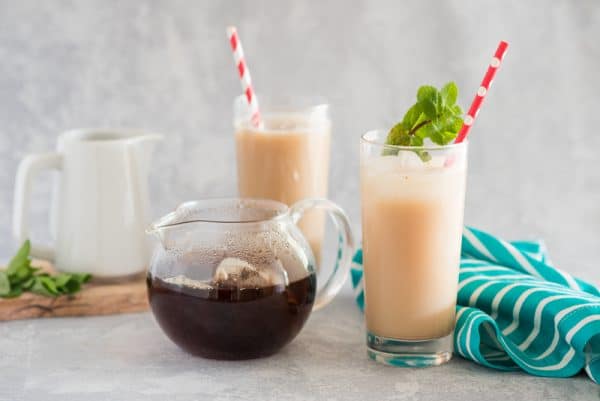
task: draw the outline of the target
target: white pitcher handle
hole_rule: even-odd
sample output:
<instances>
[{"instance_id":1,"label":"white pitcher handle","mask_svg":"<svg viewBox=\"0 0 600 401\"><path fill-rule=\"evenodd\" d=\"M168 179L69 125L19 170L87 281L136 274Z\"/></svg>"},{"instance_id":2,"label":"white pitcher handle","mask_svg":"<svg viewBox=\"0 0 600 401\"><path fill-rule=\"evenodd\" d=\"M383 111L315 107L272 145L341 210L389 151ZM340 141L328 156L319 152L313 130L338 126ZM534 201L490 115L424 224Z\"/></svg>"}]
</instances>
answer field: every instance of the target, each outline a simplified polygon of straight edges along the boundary
<instances>
[{"instance_id":1,"label":"white pitcher handle","mask_svg":"<svg viewBox=\"0 0 600 401\"><path fill-rule=\"evenodd\" d=\"M62 168L62 156L57 153L45 153L43 154L34 154L26 156L19 165L16 176L15 190L13 210L13 236L19 243L19 245L29 238L29 220L28 216L32 183L34 178L40 171L52 169L59 170ZM55 250L51 247L36 244L32 242L30 255L48 260L54 260Z\"/></svg>"}]
</instances>

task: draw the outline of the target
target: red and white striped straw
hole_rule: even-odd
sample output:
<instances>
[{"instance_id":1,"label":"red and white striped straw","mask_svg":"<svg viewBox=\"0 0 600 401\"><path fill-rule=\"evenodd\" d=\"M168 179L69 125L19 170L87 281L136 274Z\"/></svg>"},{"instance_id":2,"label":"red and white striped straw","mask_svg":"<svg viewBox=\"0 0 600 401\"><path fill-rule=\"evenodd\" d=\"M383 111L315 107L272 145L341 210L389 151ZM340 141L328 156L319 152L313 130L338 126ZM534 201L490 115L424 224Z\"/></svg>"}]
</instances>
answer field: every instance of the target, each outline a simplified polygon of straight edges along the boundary
<instances>
[{"instance_id":1,"label":"red and white striped straw","mask_svg":"<svg viewBox=\"0 0 600 401\"><path fill-rule=\"evenodd\" d=\"M475 97L465 118L462 126L454 143L461 143L466 138L473 123L478 114L484 99L500 66L509 45L506 41L501 41L498 46L480 86L477 91Z\"/></svg>"},{"instance_id":2,"label":"red and white striped straw","mask_svg":"<svg viewBox=\"0 0 600 401\"><path fill-rule=\"evenodd\" d=\"M251 111L251 122L255 127L259 127L261 124L261 120L258 101L255 95L251 80L250 72L247 66L242 47L236 28L231 26L227 28L227 34L233 53L234 60L236 64L242 87Z\"/></svg>"}]
</instances>

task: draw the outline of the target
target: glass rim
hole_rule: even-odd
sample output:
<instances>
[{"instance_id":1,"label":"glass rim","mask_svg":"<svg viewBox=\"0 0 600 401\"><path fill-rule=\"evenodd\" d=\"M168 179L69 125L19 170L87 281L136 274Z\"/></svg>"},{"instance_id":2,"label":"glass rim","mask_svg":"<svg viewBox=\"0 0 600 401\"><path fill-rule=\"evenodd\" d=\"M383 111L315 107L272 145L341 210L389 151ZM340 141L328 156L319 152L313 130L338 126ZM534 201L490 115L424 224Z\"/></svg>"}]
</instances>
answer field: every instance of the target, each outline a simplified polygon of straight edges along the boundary
<instances>
[{"instance_id":1,"label":"glass rim","mask_svg":"<svg viewBox=\"0 0 600 401\"><path fill-rule=\"evenodd\" d=\"M231 225L258 224L280 220L289 215L289 207L285 204L281 202L269 199L257 198L248 198L233 197L229 198L210 198L199 200L188 201L181 204L173 211L161 217L150 225L146 232L153 233L162 229L194 223L200 223L222 225ZM217 208L228 209L250 209L270 211L274 213L268 217L243 219L239 218L205 218L197 217L181 218L181 214L185 213L185 209L195 209L198 211L206 211Z\"/></svg>"},{"instance_id":2,"label":"glass rim","mask_svg":"<svg viewBox=\"0 0 600 401\"><path fill-rule=\"evenodd\" d=\"M162 135L153 131L146 131L141 129L129 128L92 127L90 128L80 128L72 129L62 132L58 137L59 143L65 143L76 142L83 145L92 144L96 146L103 144L120 144L126 141L138 138L147 137L152 137L157 139L162 137Z\"/></svg>"},{"instance_id":3,"label":"glass rim","mask_svg":"<svg viewBox=\"0 0 600 401\"><path fill-rule=\"evenodd\" d=\"M312 112L316 110L328 110L331 106L327 99L319 95L295 95L293 96L273 95L270 97L265 95L265 99L270 100L260 104L260 110L261 114L297 113ZM246 96L245 94L241 94L234 97L234 107L238 104L247 104ZM260 100L263 93L257 93L256 98Z\"/></svg>"},{"instance_id":4,"label":"glass rim","mask_svg":"<svg viewBox=\"0 0 600 401\"><path fill-rule=\"evenodd\" d=\"M361 142L371 145L379 146L383 148L395 149L396 150L408 150L412 151L416 150L431 151L447 150L454 149L468 146L468 139L466 139L460 143L452 143L445 145L438 145L434 144L430 145L420 146L393 145L384 143L379 140L373 138L369 138L368 136L382 133L384 133L388 130L380 129L376 129L368 131L361 136Z\"/></svg>"}]
</instances>

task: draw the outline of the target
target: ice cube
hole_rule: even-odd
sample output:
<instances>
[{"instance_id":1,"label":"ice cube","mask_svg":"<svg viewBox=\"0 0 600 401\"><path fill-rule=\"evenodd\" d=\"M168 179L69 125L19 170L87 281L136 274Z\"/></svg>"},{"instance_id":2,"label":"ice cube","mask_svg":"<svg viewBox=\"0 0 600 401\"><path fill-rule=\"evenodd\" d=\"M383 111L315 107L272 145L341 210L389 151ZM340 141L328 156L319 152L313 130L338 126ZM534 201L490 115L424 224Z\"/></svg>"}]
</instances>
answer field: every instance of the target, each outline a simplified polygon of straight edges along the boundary
<instances>
[{"instance_id":1,"label":"ice cube","mask_svg":"<svg viewBox=\"0 0 600 401\"><path fill-rule=\"evenodd\" d=\"M232 257L229 257L222 260L215 272L213 281L221 285L234 286L240 288L255 288L266 287L276 285L282 283L282 279L268 269L258 268L241 259Z\"/></svg>"},{"instance_id":2,"label":"ice cube","mask_svg":"<svg viewBox=\"0 0 600 401\"><path fill-rule=\"evenodd\" d=\"M394 156L382 156L380 157L375 157L365 162L363 166L361 166L362 173L371 176L379 176L387 174L395 173L401 166L400 160Z\"/></svg>"},{"instance_id":3,"label":"ice cube","mask_svg":"<svg viewBox=\"0 0 600 401\"><path fill-rule=\"evenodd\" d=\"M164 281L171 284L179 286L183 286L192 288L197 289L210 289L213 287L205 281L191 279L182 275L178 275L178 276L166 278Z\"/></svg>"},{"instance_id":4,"label":"ice cube","mask_svg":"<svg viewBox=\"0 0 600 401\"><path fill-rule=\"evenodd\" d=\"M426 163L427 167L434 168L441 168L445 166L446 161L447 157L445 156L432 156L432 158Z\"/></svg>"},{"instance_id":5,"label":"ice cube","mask_svg":"<svg viewBox=\"0 0 600 401\"><path fill-rule=\"evenodd\" d=\"M400 150L397 155L403 168L423 168L423 163L419 156L413 151L404 150Z\"/></svg>"}]
</instances>

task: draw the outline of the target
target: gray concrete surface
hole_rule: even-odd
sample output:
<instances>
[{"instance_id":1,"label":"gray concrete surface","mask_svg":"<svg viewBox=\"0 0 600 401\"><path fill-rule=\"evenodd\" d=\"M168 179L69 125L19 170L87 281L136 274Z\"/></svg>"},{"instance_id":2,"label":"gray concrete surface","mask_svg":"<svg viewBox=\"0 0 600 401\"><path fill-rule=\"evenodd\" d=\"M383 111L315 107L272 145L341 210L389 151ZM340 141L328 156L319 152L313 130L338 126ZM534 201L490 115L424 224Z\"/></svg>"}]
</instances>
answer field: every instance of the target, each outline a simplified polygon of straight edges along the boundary
<instances>
[{"instance_id":1,"label":"gray concrete surface","mask_svg":"<svg viewBox=\"0 0 600 401\"><path fill-rule=\"evenodd\" d=\"M164 336L149 313L94 318L54 319L4 323L0 325L0 373L0 400L90 401L113 400L141 401L228 400L315 400L340 401L344 400L379 401L392 400L503 401L510 400L579 401L600 399L600 388L583 375L568 379L552 379L529 376L523 373L503 373L484 368L456 357L449 363L440 367L425 369L392 368L370 361L366 355L361 317L348 291L324 310L313 313L304 329L295 340L281 352L270 358L243 362L221 362L192 357L181 351Z\"/></svg>"}]
</instances>

